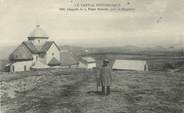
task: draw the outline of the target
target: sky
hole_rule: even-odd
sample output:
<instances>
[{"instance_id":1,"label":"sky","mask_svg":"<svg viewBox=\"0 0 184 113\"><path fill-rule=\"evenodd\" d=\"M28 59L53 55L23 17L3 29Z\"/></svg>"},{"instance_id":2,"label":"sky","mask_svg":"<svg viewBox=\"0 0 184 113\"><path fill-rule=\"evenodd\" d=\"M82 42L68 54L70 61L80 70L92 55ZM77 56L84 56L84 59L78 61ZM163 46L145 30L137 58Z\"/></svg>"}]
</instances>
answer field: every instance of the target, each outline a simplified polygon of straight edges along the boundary
<instances>
[{"instance_id":1,"label":"sky","mask_svg":"<svg viewBox=\"0 0 184 113\"><path fill-rule=\"evenodd\" d=\"M184 1L182 0L107 0L41 0L0 0L0 43L0 47L6 46L17 45L26 40L30 32L39 24L41 28L45 30L49 36L49 40L53 40L57 43L61 45L88 46L93 47L119 46L132 45L142 47L167 46L175 46L182 45L184 41L184 21ZM75 3L84 4L95 4L99 3L104 4L121 4L121 8L132 8L136 10L124 11L62 11L58 9L63 8L72 8Z\"/></svg>"}]
</instances>

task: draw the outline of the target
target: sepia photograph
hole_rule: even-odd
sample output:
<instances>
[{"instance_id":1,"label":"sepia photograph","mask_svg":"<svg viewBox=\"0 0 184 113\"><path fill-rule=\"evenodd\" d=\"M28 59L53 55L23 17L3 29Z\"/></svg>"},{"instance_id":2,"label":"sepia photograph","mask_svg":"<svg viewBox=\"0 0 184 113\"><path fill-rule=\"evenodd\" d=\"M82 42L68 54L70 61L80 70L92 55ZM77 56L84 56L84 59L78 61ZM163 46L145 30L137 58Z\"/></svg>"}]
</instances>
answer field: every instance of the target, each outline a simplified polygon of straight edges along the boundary
<instances>
[{"instance_id":1,"label":"sepia photograph","mask_svg":"<svg viewBox=\"0 0 184 113\"><path fill-rule=\"evenodd\" d=\"M0 97L0 113L184 113L184 0L0 0Z\"/></svg>"}]
</instances>

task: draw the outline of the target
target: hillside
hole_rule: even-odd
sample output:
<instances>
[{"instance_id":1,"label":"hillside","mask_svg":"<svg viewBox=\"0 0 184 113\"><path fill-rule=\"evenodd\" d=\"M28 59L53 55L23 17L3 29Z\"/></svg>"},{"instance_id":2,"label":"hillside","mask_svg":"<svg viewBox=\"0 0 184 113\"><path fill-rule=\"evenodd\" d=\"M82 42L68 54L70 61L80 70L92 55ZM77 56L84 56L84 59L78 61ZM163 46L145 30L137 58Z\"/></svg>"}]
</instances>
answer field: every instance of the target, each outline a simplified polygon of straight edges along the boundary
<instances>
[{"instance_id":1,"label":"hillside","mask_svg":"<svg viewBox=\"0 0 184 113\"><path fill-rule=\"evenodd\" d=\"M44 71L17 73L0 73L1 89L1 112L4 113L184 113L184 77L183 73L150 72L123 71L121 72L113 72L113 81L111 91L111 95L107 96L103 96L98 92L96 92L95 71L79 70L48 70Z\"/></svg>"},{"instance_id":2,"label":"hillside","mask_svg":"<svg viewBox=\"0 0 184 113\"><path fill-rule=\"evenodd\" d=\"M135 46L128 45L119 47L87 47L74 46L68 45L62 45L60 46L61 50L67 50L71 52L75 55L80 55L102 53L120 54L139 54L156 55L172 55L179 56L184 55L183 50L179 47L169 47L165 48L161 46L157 46L152 48L143 48ZM3 46L5 47L0 47L0 59L8 59L8 57L13 51L17 46Z\"/></svg>"},{"instance_id":3,"label":"hillside","mask_svg":"<svg viewBox=\"0 0 184 113\"><path fill-rule=\"evenodd\" d=\"M150 48L146 48L134 46L129 45L116 47L86 47L72 46L67 45L63 46L60 46L61 48L62 49L71 51L73 54L78 55L83 55L104 54L112 54L129 55L142 55L159 56L183 56L184 54L183 50L179 47L166 47L158 46Z\"/></svg>"}]
</instances>

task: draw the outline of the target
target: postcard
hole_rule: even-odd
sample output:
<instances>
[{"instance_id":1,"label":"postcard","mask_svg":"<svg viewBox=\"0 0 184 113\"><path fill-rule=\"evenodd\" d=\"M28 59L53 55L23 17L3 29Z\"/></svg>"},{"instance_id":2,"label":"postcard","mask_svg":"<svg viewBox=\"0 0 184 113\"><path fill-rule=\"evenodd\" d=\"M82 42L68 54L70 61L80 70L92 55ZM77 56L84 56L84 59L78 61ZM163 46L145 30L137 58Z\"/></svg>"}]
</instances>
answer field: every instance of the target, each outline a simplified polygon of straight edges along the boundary
<instances>
[{"instance_id":1,"label":"postcard","mask_svg":"<svg viewBox=\"0 0 184 113\"><path fill-rule=\"evenodd\" d=\"M184 111L184 26L184 1L180 0L84 0L0 0L0 70L0 113L183 113Z\"/></svg>"}]
</instances>

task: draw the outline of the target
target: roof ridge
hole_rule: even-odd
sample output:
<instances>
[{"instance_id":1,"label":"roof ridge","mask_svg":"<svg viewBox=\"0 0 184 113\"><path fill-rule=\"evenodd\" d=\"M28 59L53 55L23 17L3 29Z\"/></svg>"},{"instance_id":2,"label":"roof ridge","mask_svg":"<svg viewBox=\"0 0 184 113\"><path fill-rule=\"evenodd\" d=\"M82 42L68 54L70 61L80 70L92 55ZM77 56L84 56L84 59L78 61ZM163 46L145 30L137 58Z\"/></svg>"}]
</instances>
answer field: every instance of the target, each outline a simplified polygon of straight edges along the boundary
<instances>
[{"instance_id":1,"label":"roof ridge","mask_svg":"<svg viewBox=\"0 0 184 113\"><path fill-rule=\"evenodd\" d=\"M25 43L29 41L23 41L22 44L26 45L24 46L28 48L28 50L30 50L32 54L32 51L31 50Z\"/></svg>"},{"instance_id":2,"label":"roof ridge","mask_svg":"<svg viewBox=\"0 0 184 113\"><path fill-rule=\"evenodd\" d=\"M33 58L31 54L32 54L31 51L27 48L25 44L21 43L9 56L9 59L12 60L32 60Z\"/></svg>"},{"instance_id":3,"label":"roof ridge","mask_svg":"<svg viewBox=\"0 0 184 113\"><path fill-rule=\"evenodd\" d=\"M59 50L60 50L59 46L54 42L56 41L46 41L45 44L43 44L42 48L41 46L41 51L45 52L46 51L53 45L51 44L55 44L55 45L58 49Z\"/></svg>"},{"instance_id":4,"label":"roof ridge","mask_svg":"<svg viewBox=\"0 0 184 113\"><path fill-rule=\"evenodd\" d=\"M29 46L25 43L29 43L33 45L31 46L35 47L33 48L37 50L35 51L39 51L33 43L29 41L25 41L21 42L32 52L30 53L36 53L32 50L30 49L32 48L28 47Z\"/></svg>"}]
</instances>

